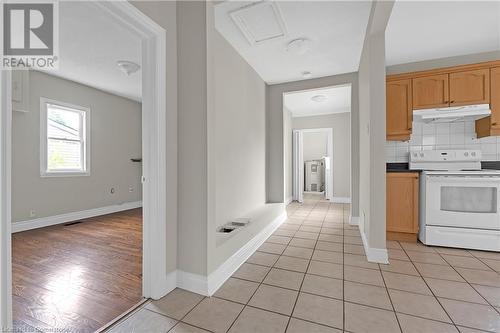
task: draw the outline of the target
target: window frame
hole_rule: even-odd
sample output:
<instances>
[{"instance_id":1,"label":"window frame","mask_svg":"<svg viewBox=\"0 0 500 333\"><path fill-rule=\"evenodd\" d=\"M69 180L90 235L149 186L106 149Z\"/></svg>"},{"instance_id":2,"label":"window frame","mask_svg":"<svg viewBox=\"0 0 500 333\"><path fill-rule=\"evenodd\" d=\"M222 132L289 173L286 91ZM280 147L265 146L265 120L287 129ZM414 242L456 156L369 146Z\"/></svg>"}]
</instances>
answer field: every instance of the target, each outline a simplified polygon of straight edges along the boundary
<instances>
[{"instance_id":1,"label":"window frame","mask_svg":"<svg viewBox=\"0 0 500 333\"><path fill-rule=\"evenodd\" d=\"M49 177L65 177L90 176L90 124L91 108L80 106L43 97L41 97L40 100L40 175L42 178ZM48 104L52 104L60 107L70 109L81 112L84 116L82 136L81 139L82 143L81 148L81 156L83 160L83 169L70 169L50 170L48 167L48 123Z\"/></svg>"}]
</instances>

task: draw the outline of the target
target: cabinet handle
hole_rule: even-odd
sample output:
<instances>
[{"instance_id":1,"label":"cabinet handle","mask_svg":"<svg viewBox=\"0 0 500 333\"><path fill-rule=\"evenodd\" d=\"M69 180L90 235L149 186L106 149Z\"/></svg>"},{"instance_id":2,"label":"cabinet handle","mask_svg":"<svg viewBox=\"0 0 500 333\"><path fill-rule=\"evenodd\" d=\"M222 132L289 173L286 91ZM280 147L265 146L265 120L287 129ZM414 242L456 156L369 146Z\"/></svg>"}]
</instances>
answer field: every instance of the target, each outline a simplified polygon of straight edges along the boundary
<instances>
[{"instance_id":1,"label":"cabinet handle","mask_svg":"<svg viewBox=\"0 0 500 333\"><path fill-rule=\"evenodd\" d=\"M498 124L499 123L495 122L490 125L494 126L497 126Z\"/></svg>"},{"instance_id":2,"label":"cabinet handle","mask_svg":"<svg viewBox=\"0 0 500 333\"><path fill-rule=\"evenodd\" d=\"M450 103L455 103L455 101L450 101Z\"/></svg>"}]
</instances>

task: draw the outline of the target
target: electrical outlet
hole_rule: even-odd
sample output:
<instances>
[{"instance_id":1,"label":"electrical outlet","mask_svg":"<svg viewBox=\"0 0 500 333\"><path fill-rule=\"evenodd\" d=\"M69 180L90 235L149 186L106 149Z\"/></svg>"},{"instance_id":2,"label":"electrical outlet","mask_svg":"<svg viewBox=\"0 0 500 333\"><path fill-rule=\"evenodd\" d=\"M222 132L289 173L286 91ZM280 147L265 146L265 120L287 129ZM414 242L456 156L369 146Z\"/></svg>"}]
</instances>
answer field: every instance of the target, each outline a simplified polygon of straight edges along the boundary
<instances>
[{"instance_id":1,"label":"electrical outlet","mask_svg":"<svg viewBox=\"0 0 500 333\"><path fill-rule=\"evenodd\" d=\"M129 188L129 192L134 192L134 190L135 190L133 186L130 186Z\"/></svg>"},{"instance_id":2,"label":"electrical outlet","mask_svg":"<svg viewBox=\"0 0 500 333\"><path fill-rule=\"evenodd\" d=\"M35 217L36 215L36 214L35 210L30 210L30 214L29 212L30 217Z\"/></svg>"}]
</instances>

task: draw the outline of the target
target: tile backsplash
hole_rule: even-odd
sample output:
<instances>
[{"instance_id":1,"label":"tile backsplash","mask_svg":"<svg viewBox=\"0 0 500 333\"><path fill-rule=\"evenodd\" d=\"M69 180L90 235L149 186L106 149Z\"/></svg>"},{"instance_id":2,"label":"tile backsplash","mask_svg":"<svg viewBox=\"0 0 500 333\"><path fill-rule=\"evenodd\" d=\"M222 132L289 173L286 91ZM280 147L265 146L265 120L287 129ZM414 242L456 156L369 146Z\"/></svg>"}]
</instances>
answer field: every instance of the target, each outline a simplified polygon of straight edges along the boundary
<instances>
[{"instance_id":1,"label":"tile backsplash","mask_svg":"<svg viewBox=\"0 0 500 333\"><path fill-rule=\"evenodd\" d=\"M475 132L475 122L472 120L458 122L426 124L418 122L413 122L412 134L410 140L405 142L393 141L386 141L386 162L408 162L409 156L409 152L425 150L454 149L473 149L482 151L482 161L495 161L500 160L500 137L495 136L478 139Z\"/></svg>"}]
</instances>

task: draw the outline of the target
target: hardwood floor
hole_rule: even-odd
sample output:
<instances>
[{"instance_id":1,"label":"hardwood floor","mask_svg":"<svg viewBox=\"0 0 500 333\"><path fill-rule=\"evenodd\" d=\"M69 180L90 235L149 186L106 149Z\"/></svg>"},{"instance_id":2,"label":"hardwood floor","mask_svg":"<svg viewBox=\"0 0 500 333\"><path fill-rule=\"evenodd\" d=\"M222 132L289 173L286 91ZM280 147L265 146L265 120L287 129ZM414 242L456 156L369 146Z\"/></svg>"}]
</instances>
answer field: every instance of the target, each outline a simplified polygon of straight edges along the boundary
<instances>
[{"instance_id":1,"label":"hardwood floor","mask_svg":"<svg viewBox=\"0 0 500 333\"><path fill-rule=\"evenodd\" d=\"M109 322L142 300L142 209L135 209L127 211L86 219L80 223L42 228L13 234L12 240L13 254L13 312L14 324L17 328L32 332L40 331L61 332L93 332Z\"/></svg>"}]
</instances>

